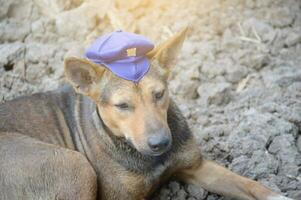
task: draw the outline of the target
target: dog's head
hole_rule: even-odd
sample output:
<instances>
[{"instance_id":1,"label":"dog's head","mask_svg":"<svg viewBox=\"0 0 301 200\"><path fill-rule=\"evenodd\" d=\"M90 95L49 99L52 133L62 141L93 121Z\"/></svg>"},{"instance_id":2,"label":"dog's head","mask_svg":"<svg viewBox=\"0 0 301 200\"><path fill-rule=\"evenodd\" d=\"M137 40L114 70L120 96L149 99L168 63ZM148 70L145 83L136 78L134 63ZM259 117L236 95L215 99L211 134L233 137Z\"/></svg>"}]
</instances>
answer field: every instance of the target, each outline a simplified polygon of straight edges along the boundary
<instances>
[{"instance_id":1,"label":"dog's head","mask_svg":"<svg viewBox=\"0 0 301 200\"><path fill-rule=\"evenodd\" d=\"M73 86L77 92L90 97L96 102L101 118L107 127L118 137L123 137L127 140L141 153L155 156L160 155L167 151L170 147L172 142L172 138L167 120L167 112L169 105L169 96L167 84L170 74L178 53L181 48L186 35L187 29L184 29L168 40L159 45L146 55L151 61L151 65L148 73L137 83L122 79L116 76L104 67L93 63L86 59L71 57L65 59L65 74L67 79Z\"/></svg>"}]
</instances>

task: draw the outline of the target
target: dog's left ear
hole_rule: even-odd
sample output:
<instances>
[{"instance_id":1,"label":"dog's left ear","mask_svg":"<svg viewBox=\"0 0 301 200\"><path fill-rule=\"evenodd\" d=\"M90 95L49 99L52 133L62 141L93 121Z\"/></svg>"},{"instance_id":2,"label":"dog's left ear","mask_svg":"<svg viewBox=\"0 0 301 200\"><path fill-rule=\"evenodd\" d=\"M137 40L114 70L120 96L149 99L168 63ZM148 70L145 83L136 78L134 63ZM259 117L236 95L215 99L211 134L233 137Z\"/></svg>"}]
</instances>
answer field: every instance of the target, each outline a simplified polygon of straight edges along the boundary
<instances>
[{"instance_id":1,"label":"dog's left ear","mask_svg":"<svg viewBox=\"0 0 301 200\"><path fill-rule=\"evenodd\" d=\"M183 42L184 42L186 35L188 31L188 27L186 27L172 37L170 38L166 41L160 44L147 54L147 57L152 60L156 60L158 61L160 66L170 72L175 63L180 50L181 50Z\"/></svg>"}]
</instances>

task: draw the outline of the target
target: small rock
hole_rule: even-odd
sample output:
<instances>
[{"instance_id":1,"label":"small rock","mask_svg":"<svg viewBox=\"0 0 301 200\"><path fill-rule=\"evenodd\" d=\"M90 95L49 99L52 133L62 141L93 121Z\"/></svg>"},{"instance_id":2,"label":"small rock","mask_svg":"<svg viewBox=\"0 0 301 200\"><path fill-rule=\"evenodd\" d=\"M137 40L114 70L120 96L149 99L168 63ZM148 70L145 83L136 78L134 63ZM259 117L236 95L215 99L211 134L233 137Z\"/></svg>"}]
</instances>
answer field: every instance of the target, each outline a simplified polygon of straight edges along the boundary
<instances>
[{"instance_id":1,"label":"small rock","mask_svg":"<svg viewBox=\"0 0 301 200\"><path fill-rule=\"evenodd\" d=\"M230 95L231 89L231 84L227 83L228 82L224 82L222 83L207 83L201 84L201 85L197 90L198 93L200 97L200 101L203 103L208 105L213 104L217 105L226 104L230 101L231 97L231 93Z\"/></svg>"},{"instance_id":2,"label":"small rock","mask_svg":"<svg viewBox=\"0 0 301 200\"><path fill-rule=\"evenodd\" d=\"M174 194L178 192L180 190L180 186L179 183L178 183L174 181L173 181L169 183L169 188L170 188L172 193Z\"/></svg>"},{"instance_id":3,"label":"small rock","mask_svg":"<svg viewBox=\"0 0 301 200\"><path fill-rule=\"evenodd\" d=\"M300 42L301 42L301 33L291 32L290 32L287 37L285 41L285 44L289 47L295 45Z\"/></svg>"},{"instance_id":4,"label":"small rock","mask_svg":"<svg viewBox=\"0 0 301 200\"><path fill-rule=\"evenodd\" d=\"M258 150L260 151L254 151L247 165L248 169L247 173L245 173L245 175L254 179L264 178L266 175L267 174L272 174L277 173L277 172L279 165L279 161L275 159L275 157L271 154L265 151Z\"/></svg>"},{"instance_id":5,"label":"small rock","mask_svg":"<svg viewBox=\"0 0 301 200\"><path fill-rule=\"evenodd\" d=\"M227 67L226 70L226 75L225 73L226 80L232 83L236 83L240 81L242 79L247 75L248 71L246 67L241 65L237 65L233 64L233 65Z\"/></svg>"},{"instance_id":6,"label":"small rock","mask_svg":"<svg viewBox=\"0 0 301 200\"><path fill-rule=\"evenodd\" d=\"M14 19L8 19L10 20L6 20L0 21L0 43L10 42L23 41L30 32L30 23L26 21L18 21Z\"/></svg>"},{"instance_id":7,"label":"small rock","mask_svg":"<svg viewBox=\"0 0 301 200\"><path fill-rule=\"evenodd\" d=\"M248 55L245 56L247 57L242 58L241 63L241 64L254 69L259 70L268 64L270 60L268 54L267 54L260 52L255 52Z\"/></svg>"},{"instance_id":8,"label":"small rock","mask_svg":"<svg viewBox=\"0 0 301 200\"><path fill-rule=\"evenodd\" d=\"M11 18L13 18L19 21L28 20L30 20L32 16L32 9L34 2L30 0L19 0L18 3L9 4L11 5L9 7L6 14ZM5 2L9 3L13 1L10 0L6 0ZM3 1L1 2L1 6L2 8ZM4 8L5 6L5 4L7 3L4 3Z\"/></svg>"},{"instance_id":9,"label":"small rock","mask_svg":"<svg viewBox=\"0 0 301 200\"><path fill-rule=\"evenodd\" d=\"M187 191L189 194L190 195L194 197L199 200L204 199L206 195L206 193L204 189L200 187L193 185L189 185L188 184Z\"/></svg>"},{"instance_id":10,"label":"small rock","mask_svg":"<svg viewBox=\"0 0 301 200\"><path fill-rule=\"evenodd\" d=\"M163 199L161 200L166 200L169 196L170 192L171 191L165 188L162 188L160 191L160 200Z\"/></svg>"},{"instance_id":11,"label":"small rock","mask_svg":"<svg viewBox=\"0 0 301 200\"><path fill-rule=\"evenodd\" d=\"M173 199L176 200L185 200L187 196L187 194L184 189L182 189L178 191Z\"/></svg>"},{"instance_id":12,"label":"small rock","mask_svg":"<svg viewBox=\"0 0 301 200\"><path fill-rule=\"evenodd\" d=\"M202 73L206 75L207 77L211 79L212 78L217 77L215 76L221 75L225 73L225 67L224 69L223 65L218 64L210 62L204 62L202 66L202 70L201 68Z\"/></svg>"},{"instance_id":13,"label":"small rock","mask_svg":"<svg viewBox=\"0 0 301 200\"><path fill-rule=\"evenodd\" d=\"M290 11L289 7L284 6L282 7L276 7L270 10L267 14L269 19L268 20L273 26L278 27L284 27L289 25L293 23L295 13Z\"/></svg>"}]
</instances>

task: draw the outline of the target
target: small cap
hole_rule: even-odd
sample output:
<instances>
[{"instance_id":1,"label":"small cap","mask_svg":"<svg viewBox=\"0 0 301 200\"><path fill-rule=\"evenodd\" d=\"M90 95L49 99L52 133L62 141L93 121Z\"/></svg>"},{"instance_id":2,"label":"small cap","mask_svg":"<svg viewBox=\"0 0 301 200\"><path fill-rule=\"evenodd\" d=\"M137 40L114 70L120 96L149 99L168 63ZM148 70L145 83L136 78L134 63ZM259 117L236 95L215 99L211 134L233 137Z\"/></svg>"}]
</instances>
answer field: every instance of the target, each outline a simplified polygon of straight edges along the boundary
<instances>
[{"instance_id":1,"label":"small cap","mask_svg":"<svg viewBox=\"0 0 301 200\"><path fill-rule=\"evenodd\" d=\"M130 81L137 82L147 73L149 69L150 63L146 55L150 51L155 47L150 40L140 35L132 33L125 32L119 30L112 33L108 34L98 38L86 51L85 56L90 60L95 63L104 65L109 69L116 75L122 78Z\"/></svg>"}]
</instances>

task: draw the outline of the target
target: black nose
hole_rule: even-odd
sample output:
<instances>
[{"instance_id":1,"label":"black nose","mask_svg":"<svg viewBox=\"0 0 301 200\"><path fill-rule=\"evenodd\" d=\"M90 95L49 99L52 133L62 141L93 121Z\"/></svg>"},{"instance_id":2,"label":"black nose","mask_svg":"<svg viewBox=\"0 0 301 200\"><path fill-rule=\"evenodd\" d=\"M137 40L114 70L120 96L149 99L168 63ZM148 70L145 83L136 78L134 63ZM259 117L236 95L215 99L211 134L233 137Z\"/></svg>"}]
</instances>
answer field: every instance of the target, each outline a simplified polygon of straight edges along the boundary
<instances>
[{"instance_id":1,"label":"black nose","mask_svg":"<svg viewBox=\"0 0 301 200\"><path fill-rule=\"evenodd\" d=\"M162 135L153 135L148 138L148 144L151 150L155 152L161 152L165 150L169 145L170 144L170 140L168 136Z\"/></svg>"}]
</instances>

